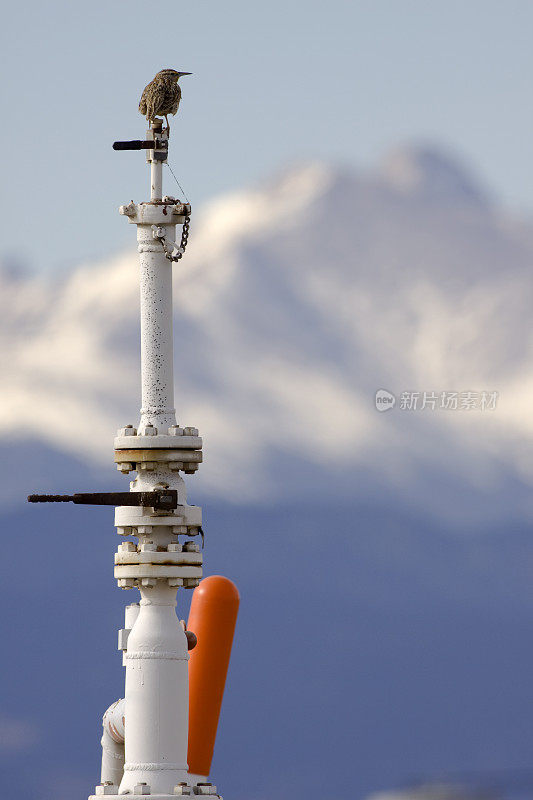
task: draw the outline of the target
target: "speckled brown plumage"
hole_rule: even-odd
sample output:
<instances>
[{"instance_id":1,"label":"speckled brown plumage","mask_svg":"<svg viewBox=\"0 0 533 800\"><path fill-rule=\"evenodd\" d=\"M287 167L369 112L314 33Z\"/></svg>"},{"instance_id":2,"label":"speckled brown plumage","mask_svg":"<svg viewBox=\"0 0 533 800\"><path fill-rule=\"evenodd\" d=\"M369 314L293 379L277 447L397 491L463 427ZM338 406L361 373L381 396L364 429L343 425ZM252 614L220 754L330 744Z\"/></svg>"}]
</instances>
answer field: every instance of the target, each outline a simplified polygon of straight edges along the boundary
<instances>
[{"instance_id":1,"label":"speckled brown plumage","mask_svg":"<svg viewBox=\"0 0 533 800\"><path fill-rule=\"evenodd\" d=\"M177 82L182 75L187 75L192 73L179 72L172 69L163 69L157 73L153 80L147 85L143 91L139 104L139 111L148 121L152 121L158 116L164 116L169 129L168 114L176 115L181 99L181 89Z\"/></svg>"}]
</instances>

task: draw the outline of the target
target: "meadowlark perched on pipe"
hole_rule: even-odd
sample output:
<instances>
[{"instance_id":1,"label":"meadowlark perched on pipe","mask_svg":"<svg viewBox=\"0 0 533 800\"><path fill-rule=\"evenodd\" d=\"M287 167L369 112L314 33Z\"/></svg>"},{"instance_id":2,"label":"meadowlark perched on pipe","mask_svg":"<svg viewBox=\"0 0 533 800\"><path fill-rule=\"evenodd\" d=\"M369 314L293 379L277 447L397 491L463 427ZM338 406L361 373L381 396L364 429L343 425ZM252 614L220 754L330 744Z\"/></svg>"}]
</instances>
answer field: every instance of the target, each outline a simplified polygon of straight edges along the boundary
<instances>
[{"instance_id":1,"label":"meadowlark perched on pipe","mask_svg":"<svg viewBox=\"0 0 533 800\"><path fill-rule=\"evenodd\" d=\"M158 116L165 116L168 132L170 130L168 119L169 114L176 115L181 99L181 88L178 84L179 77L193 74L188 72L182 72L169 68L159 71L151 82L144 89L139 104L139 111L148 121L152 121Z\"/></svg>"}]
</instances>

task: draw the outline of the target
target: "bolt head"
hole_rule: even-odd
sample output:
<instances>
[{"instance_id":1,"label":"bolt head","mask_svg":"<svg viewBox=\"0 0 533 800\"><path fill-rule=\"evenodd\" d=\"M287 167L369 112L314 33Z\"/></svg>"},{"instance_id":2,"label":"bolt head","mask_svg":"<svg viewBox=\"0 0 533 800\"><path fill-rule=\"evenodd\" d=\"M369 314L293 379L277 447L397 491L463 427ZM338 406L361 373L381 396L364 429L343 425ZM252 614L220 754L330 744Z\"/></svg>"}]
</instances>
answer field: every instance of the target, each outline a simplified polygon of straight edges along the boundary
<instances>
[{"instance_id":1,"label":"bolt head","mask_svg":"<svg viewBox=\"0 0 533 800\"><path fill-rule=\"evenodd\" d=\"M129 474L129 472L133 471L133 464L129 462L122 462L117 464L117 470L122 472L124 474Z\"/></svg>"},{"instance_id":2,"label":"bolt head","mask_svg":"<svg viewBox=\"0 0 533 800\"><path fill-rule=\"evenodd\" d=\"M119 552L136 552L137 548L134 542L128 542L121 543L118 547Z\"/></svg>"},{"instance_id":3,"label":"bolt head","mask_svg":"<svg viewBox=\"0 0 533 800\"><path fill-rule=\"evenodd\" d=\"M129 424L122 428L121 428L117 431L117 435L120 436L136 436L137 434L137 430L130 424Z\"/></svg>"},{"instance_id":4,"label":"bolt head","mask_svg":"<svg viewBox=\"0 0 533 800\"><path fill-rule=\"evenodd\" d=\"M118 786L108 782L99 785L95 787L95 795L99 796L106 795L118 795Z\"/></svg>"},{"instance_id":5,"label":"bolt head","mask_svg":"<svg viewBox=\"0 0 533 800\"><path fill-rule=\"evenodd\" d=\"M192 541L188 541L184 543L183 547L183 551L186 552L192 552L199 553L200 551L200 546L194 542Z\"/></svg>"},{"instance_id":6,"label":"bolt head","mask_svg":"<svg viewBox=\"0 0 533 800\"><path fill-rule=\"evenodd\" d=\"M177 526L172 526L172 533L177 535L182 534L186 534L187 532L187 526L185 525L175 525Z\"/></svg>"},{"instance_id":7,"label":"bolt head","mask_svg":"<svg viewBox=\"0 0 533 800\"><path fill-rule=\"evenodd\" d=\"M180 436L184 435L184 429L180 427L177 425L173 425L168 428L168 434L171 435L176 436Z\"/></svg>"},{"instance_id":8,"label":"bolt head","mask_svg":"<svg viewBox=\"0 0 533 800\"><path fill-rule=\"evenodd\" d=\"M154 578L142 578L141 583L141 585L145 588L152 588L156 586L157 580Z\"/></svg>"},{"instance_id":9,"label":"bolt head","mask_svg":"<svg viewBox=\"0 0 533 800\"><path fill-rule=\"evenodd\" d=\"M198 435L198 429L193 427L185 427L184 430L184 434L187 436L197 437Z\"/></svg>"},{"instance_id":10,"label":"bolt head","mask_svg":"<svg viewBox=\"0 0 533 800\"><path fill-rule=\"evenodd\" d=\"M146 425L145 425L144 429L141 431L141 435L148 436L154 436L158 434L158 429L150 423Z\"/></svg>"}]
</instances>

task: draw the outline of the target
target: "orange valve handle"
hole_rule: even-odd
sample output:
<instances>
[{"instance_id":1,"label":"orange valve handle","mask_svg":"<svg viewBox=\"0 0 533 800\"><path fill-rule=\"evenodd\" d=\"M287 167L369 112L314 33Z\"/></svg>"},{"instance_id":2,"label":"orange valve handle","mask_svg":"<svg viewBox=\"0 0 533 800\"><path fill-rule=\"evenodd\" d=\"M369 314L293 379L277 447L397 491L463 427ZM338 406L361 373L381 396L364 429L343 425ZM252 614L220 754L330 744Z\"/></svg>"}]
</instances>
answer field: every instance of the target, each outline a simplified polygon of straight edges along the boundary
<instances>
[{"instance_id":1,"label":"orange valve handle","mask_svg":"<svg viewBox=\"0 0 533 800\"><path fill-rule=\"evenodd\" d=\"M219 717L240 600L239 592L232 581L222 576L214 575L204 579L194 591L187 626L197 637L197 646L190 652L189 669L189 711L188 766L189 772L197 775L209 776Z\"/></svg>"}]
</instances>

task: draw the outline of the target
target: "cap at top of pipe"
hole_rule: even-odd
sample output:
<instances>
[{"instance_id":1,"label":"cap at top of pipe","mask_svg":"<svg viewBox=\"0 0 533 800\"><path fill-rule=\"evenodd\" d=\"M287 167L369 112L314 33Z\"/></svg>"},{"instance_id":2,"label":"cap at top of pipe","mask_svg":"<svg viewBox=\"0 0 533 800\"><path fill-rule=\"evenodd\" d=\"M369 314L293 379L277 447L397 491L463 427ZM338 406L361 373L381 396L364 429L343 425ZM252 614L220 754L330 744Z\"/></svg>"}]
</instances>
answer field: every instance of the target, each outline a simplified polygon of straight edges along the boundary
<instances>
[{"instance_id":1,"label":"cap at top of pipe","mask_svg":"<svg viewBox=\"0 0 533 800\"><path fill-rule=\"evenodd\" d=\"M240 595L236 585L229 579L223 576L217 575L212 575L203 579L195 591L195 594L204 601L208 601L240 603Z\"/></svg>"}]
</instances>

